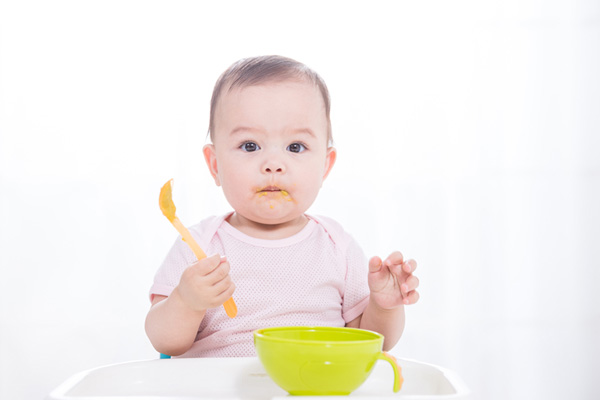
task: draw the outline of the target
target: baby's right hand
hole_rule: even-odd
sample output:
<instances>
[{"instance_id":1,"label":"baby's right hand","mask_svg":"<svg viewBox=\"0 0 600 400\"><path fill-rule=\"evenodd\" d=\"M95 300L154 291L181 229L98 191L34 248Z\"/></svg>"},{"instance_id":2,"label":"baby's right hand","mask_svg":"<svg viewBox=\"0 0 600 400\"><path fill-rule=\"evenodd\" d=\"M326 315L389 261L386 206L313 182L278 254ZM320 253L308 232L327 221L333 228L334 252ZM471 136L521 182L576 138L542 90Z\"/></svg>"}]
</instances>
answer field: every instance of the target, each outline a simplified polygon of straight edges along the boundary
<instances>
[{"instance_id":1,"label":"baby's right hand","mask_svg":"<svg viewBox=\"0 0 600 400\"><path fill-rule=\"evenodd\" d=\"M235 291L235 287L229 275L230 266L225 257L221 258L218 254L199 260L187 268L183 273L176 289L183 302L191 309L197 311L204 311L210 308L220 307Z\"/></svg>"}]
</instances>

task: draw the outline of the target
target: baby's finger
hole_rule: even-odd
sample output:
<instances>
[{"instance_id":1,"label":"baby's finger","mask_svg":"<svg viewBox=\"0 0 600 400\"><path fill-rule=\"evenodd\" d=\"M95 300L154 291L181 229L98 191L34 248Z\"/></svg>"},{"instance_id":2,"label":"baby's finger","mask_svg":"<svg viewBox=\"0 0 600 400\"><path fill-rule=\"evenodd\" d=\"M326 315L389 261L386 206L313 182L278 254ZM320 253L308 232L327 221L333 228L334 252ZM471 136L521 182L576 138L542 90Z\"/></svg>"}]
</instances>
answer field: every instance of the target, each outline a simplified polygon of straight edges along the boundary
<instances>
[{"instance_id":1,"label":"baby's finger","mask_svg":"<svg viewBox=\"0 0 600 400\"><path fill-rule=\"evenodd\" d=\"M196 272L203 276L210 274L213 271L220 265L222 261L222 257L217 254L211 256L197 261L193 264L191 266Z\"/></svg>"},{"instance_id":2,"label":"baby's finger","mask_svg":"<svg viewBox=\"0 0 600 400\"><path fill-rule=\"evenodd\" d=\"M223 261L212 271L206 275L207 281L208 282L213 285L224 280L225 278L229 277L230 265L227 261Z\"/></svg>"},{"instance_id":3,"label":"baby's finger","mask_svg":"<svg viewBox=\"0 0 600 400\"><path fill-rule=\"evenodd\" d=\"M235 284L234 284L229 276L218 282L212 287L214 291L217 296L223 296L227 294L231 295L235 289Z\"/></svg>"},{"instance_id":4,"label":"baby's finger","mask_svg":"<svg viewBox=\"0 0 600 400\"><path fill-rule=\"evenodd\" d=\"M381 257L375 256L369 260L369 272L377 272L381 269L382 263Z\"/></svg>"},{"instance_id":5,"label":"baby's finger","mask_svg":"<svg viewBox=\"0 0 600 400\"><path fill-rule=\"evenodd\" d=\"M217 302L221 304L221 305L234 294L235 290L236 289L235 284L231 283L224 291L219 294L217 298Z\"/></svg>"},{"instance_id":6,"label":"baby's finger","mask_svg":"<svg viewBox=\"0 0 600 400\"><path fill-rule=\"evenodd\" d=\"M418 301L420 297L419 293L415 290L416 291L412 291L405 296L403 302L405 305L414 304Z\"/></svg>"},{"instance_id":7,"label":"baby's finger","mask_svg":"<svg viewBox=\"0 0 600 400\"><path fill-rule=\"evenodd\" d=\"M412 291L414 291L419 285L419 280L416 276L412 275L411 274L401 286L402 294L405 295Z\"/></svg>"},{"instance_id":8,"label":"baby's finger","mask_svg":"<svg viewBox=\"0 0 600 400\"><path fill-rule=\"evenodd\" d=\"M411 274L416 270L417 266L416 260L410 259L403 263L403 264L402 268L404 272Z\"/></svg>"},{"instance_id":9,"label":"baby's finger","mask_svg":"<svg viewBox=\"0 0 600 400\"><path fill-rule=\"evenodd\" d=\"M403 263L404 259L402 253L398 251L395 251L389 255L385 261L385 264L389 267L393 266L394 265L400 265Z\"/></svg>"}]
</instances>

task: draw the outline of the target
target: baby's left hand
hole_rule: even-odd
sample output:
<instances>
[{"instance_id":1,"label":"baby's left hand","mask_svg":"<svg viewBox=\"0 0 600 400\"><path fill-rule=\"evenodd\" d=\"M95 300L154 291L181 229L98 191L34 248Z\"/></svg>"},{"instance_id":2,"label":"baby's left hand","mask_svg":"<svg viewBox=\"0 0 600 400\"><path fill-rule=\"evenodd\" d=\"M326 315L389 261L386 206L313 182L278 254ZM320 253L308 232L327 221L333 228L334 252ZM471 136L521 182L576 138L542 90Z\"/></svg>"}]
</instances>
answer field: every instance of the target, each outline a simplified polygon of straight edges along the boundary
<instances>
[{"instance_id":1,"label":"baby's left hand","mask_svg":"<svg viewBox=\"0 0 600 400\"><path fill-rule=\"evenodd\" d=\"M417 265L415 260L411 260L404 261L402 253L395 251L384 262L377 256L371 258L369 262L369 273L368 282L371 293L371 299L383 309L391 309L403 304L407 305L416 303L419 298L419 294L416 290L419 284L418 278L413 275Z\"/></svg>"}]
</instances>

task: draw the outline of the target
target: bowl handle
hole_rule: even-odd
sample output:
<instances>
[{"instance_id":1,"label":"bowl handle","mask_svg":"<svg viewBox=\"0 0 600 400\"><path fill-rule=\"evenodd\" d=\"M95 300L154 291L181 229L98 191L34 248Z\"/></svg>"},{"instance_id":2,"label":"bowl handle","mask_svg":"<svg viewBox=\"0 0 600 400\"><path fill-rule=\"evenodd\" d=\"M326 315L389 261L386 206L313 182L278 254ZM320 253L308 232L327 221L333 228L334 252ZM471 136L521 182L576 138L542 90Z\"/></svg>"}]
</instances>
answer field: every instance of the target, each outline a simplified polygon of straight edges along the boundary
<instances>
[{"instance_id":1,"label":"bowl handle","mask_svg":"<svg viewBox=\"0 0 600 400\"><path fill-rule=\"evenodd\" d=\"M401 388L403 384L404 380L402 376L401 369L397 362L395 357L391 355L386 352L381 352L378 357L378 359L384 360L390 363L393 369L394 373L394 382L393 391L394 393L398 392Z\"/></svg>"}]
</instances>

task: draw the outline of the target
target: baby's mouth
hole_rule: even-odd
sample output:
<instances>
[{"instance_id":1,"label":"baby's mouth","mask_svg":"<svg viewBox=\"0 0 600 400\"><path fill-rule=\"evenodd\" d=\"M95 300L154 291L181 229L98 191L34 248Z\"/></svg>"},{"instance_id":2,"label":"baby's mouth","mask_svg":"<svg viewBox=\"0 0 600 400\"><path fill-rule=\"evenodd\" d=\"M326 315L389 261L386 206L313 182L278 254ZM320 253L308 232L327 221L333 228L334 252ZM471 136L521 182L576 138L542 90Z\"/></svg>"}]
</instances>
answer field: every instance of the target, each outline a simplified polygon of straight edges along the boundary
<instances>
[{"instance_id":1,"label":"baby's mouth","mask_svg":"<svg viewBox=\"0 0 600 400\"><path fill-rule=\"evenodd\" d=\"M259 192L280 192L283 191L279 188L275 186L268 186L259 190Z\"/></svg>"},{"instance_id":2,"label":"baby's mouth","mask_svg":"<svg viewBox=\"0 0 600 400\"><path fill-rule=\"evenodd\" d=\"M280 194L287 197L289 194L287 191L280 188L276 186L267 186L258 190L257 193L261 196L267 195L270 194Z\"/></svg>"}]
</instances>

